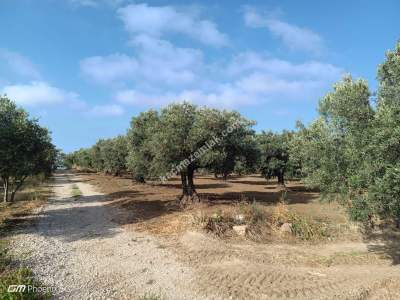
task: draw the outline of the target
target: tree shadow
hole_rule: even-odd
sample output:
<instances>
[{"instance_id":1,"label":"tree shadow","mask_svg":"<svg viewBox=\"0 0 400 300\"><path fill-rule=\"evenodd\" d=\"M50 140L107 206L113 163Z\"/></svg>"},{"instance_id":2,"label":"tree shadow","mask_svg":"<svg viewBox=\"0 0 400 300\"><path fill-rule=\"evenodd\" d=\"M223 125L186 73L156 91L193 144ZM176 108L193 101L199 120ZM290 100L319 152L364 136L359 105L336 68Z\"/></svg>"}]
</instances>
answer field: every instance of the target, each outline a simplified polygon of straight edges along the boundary
<instances>
[{"instance_id":1,"label":"tree shadow","mask_svg":"<svg viewBox=\"0 0 400 300\"><path fill-rule=\"evenodd\" d=\"M45 237L52 237L71 242L78 240L103 239L111 237L121 231L121 225L135 224L158 218L182 210L175 199L180 193L181 186L179 182L170 182L153 188L149 185L123 185L118 181L109 183L115 177L103 178L101 182L94 177L87 177L75 178L76 174L56 174L54 185L60 185L78 182L93 182L101 186L103 182L108 182L108 186L112 192L100 195L68 197L52 199L46 208L39 215L21 217L10 221L14 225L18 223L19 233L26 233L34 232ZM237 178L226 182L200 182L196 182L196 187L201 198L208 200L209 205L222 204L230 204L245 199L271 205L281 200L282 196L282 190L277 189L274 182L243 180ZM286 194L288 204L301 203L307 203L315 199L318 195L302 191L300 187L292 186ZM254 186L254 190L237 192L229 190L233 183L242 183ZM226 192L211 193L212 189L226 188ZM266 189L256 187L262 184Z\"/></svg>"},{"instance_id":2,"label":"tree shadow","mask_svg":"<svg viewBox=\"0 0 400 300\"><path fill-rule=\"evenodd\" d=\"M248 185L258 185L269 186L276 185L276 183L274 182L264 181L260 181L242 180L229 180L230 182L235 183L243 184Z\"/></svg>"},{"instance_id":3,"label":"tree shadow","mask_svg":"<svg viewBox=\"0 0 400 300\"><path fill-rule=\"evenodd\" d=\"M364 234L364 240L367 244L368 251L377 254L384 259L390 259L393 265L400 265L400 230L396 229L392 226L385 226L387 227L380 230L367 230Z\"/></svg>"},{"instance_id":4,"label":"tree shadow","mask_svg":"<svg viewBox=\"0 0 400 300\"><path fill-rule=\"evenodd\" d=\"M200 183L196 182L195 185L196 190L210 189L221 188L225 188L230 186L226 183ZM164 183L157 186L177 189L181 190L182 188L182 187L181 183Z\"/></svg>"},{"instance_id":5,"label":"tree shadow","mask_svg":"<svg viewBox=\"0 0 400 300\"><path fill-rule=\"evenodd\" d=\"M104 239L110 238L122 231L121 225L134 224L162 216L181 209L175 201L149 200L139 200L144 194L134 190L126 190L111 193L104 195L98 195L71 197L67 197L50 200L46 206L46 208L39 213L20 216L15 216L5 221L0 229L0 233L2 237L23 234L36 234L48 238L54 238L59 239L65 242L73 242L79 240Z\"/></svg>"},{"instance_id":6,"label":"tree shadow","mask_svg":"<svg viewBox=\"0 0 400 300\"><path fill-rule=\"evenodd\" d=\"M230 203L243 200L254 201L264 204L275 204L282 200L282 191L269 191L265 192L253 191L244 191L242 192L226 192L221 194L213 193L201 193L200 196L205 199L211 204L232 204ZM318 195L313 194L309 193L304 193L300 194L295 192L288 191L285 195L287 204L307 203L314 200L318 198Z\"/></svg>"}]
</instances>

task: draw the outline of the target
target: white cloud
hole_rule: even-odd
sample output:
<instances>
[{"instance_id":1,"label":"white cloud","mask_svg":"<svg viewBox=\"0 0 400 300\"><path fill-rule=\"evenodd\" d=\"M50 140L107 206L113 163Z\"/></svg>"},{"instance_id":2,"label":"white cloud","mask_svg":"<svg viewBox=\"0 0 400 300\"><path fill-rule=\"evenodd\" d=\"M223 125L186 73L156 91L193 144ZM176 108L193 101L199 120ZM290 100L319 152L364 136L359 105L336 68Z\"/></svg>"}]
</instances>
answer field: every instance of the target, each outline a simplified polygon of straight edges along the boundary
<instances>
[{"instance_id":1,"label":"white cloud","mask_svg":"<svg viewBox=\"0 0 400 300\"><path fill-rule=\"evenodd\" d=\"M102 83L110 83L119 80L125 80L130 77L133 77L139 68L136 59L123 54L114 54L107 56L96 56L87 58L81 61L80 64L81 71L86 75L97 82Z\"/></svg>"},{"instance_id":2,"label":"white cloud","mask_svg":"<svg viewBox=\"0 0 400 300\"><path fill-rule=\"evenodd\" d=\"M244 16L245 24L250 27L257 28L265 27L273 34L282 40L283 43L292 50L300 50L317 54L321 54L324 49L324 42L320 35L306 28L299 27L280 20L274 17L261 15L252 8L247 8L244 12Z\"/></svg>"},{"instance_id":3,"label":"white cloud","mask_svg":"<svg viewBox=\"0 0 400 300\"><path fill-rule=\"evenodd\" d=\"M97 105L95 106L89 110L89 114L97 116L119 116L123 114L124 114L124 109L119 105L115 104L112 104L108 105Z\"/></svg>"},{"instance_id":4,"label":"white cloud","mask_svg":"<svg viewBox=\"0 0 400 300\"><path fill-rule=\"evenodd\" d=\"M198 39L207 44L221 45L222 39L205 38L202 34L209 31L205 29L210 23L215 30L216 26L208 21L199 19L198 14L180 11L170 6L157 7L144 4L134 4L117 10L118 15L124 22L126 29L130 32L129 45L133 47L134 55L117 54L91 57L81 60L81 71L89 78L99 83L110 84L114 91L114 100L121 105L149 106L156 107L183 100L216 107L235 107L247 105L255 105L272 101L302 101L319 97L330 84L341 76L342 70L334 65L318 61L308 61L296 63L254 52L239 53L226 61L219 60L209 63L205 61L202 50L179 47L166 40L167 33L179 33ZM308 48L296 39L291 47L309 51L315 51L322 48L322 39L312 38L314 33L285 23L286 27L275 18L267 18L258 14L254 11L247 10L245 15L247 24L254 27L266 27L279 36L286 42L294 35L298 34L306 38L307 42L314 42L313 48ZM104 111L102 106L93 110L100 114ZM116 109L115 115L123 112Z\"/></svg>"},{"instance_id":5,"label":"white cloud","mask_svg":"<svg viewBox=\"0 0 400 300\"><path fill-rule=\"evenodd\" d=\"M179 11L174 7L170 6L150 6L146 4L132 4L117 10L118 15L123 22L127 31L133 34L145 34L157 37L161 37L163 34L172 33L177 33L186 35L205 44L212 45L218 47L228 45L228 39L225 34L221 33L213 22L199 18L195 15L187 12Z\"/></svg>"},{"instance_id":6,"label":"white cloud","mask_svg":"<svg viewBox=\"0 0 400 300\"><path fill-rule=\"evenodd\" d=\"M10 70L17 75L34 79L38 79L41 77L39 72L36 67L29 59L22 55L18 53L4 49L0 49L0 62L5 63Z\"/></svg>"},{"instance_id":7,"label":"white cloud","mask_svg":"<svg viewBox=\"0 0 400 300\"><path fill-rule=\"evenodd\" d=\"M256 99L246 97L248 96L238 89L227 84L221 84L212 92L208 92L198 89L186 89L176 93L171 92L163 93L148 93L132 89L123 90L116 93L115 100L122 104L144 107L157 107L166 105L169 103L187 101L207 106L229 108L236 107L245 104L245 105L254 104Z\"/></svg>"},{"instance_id":8,"label":"white cloud","mask_svg":"<svg viewBox=\"0 0 400 300\"><path fill-rule=\"evenodd\" d=\"M132 81L145 85L154 83L164 85L176 85L189 84L197 80L196 76L203 64L203 56L201 51L189 48L182 48L176 47L170 42L146 35L138 35L131 39L130 44L136 49L137 55L134 57L119 54L115 54L107 56L98 56L86 58L80 62L81 70L84 75L97 82L105 84L115 84Z\"/></svg>"},{"instance_id":9,"label":"white cloud","mask_svg":"<svg viewBox=\"0 0 400 300\"><path fill-rule=\"evenodd\" d=\"M291 78L305 78L330 80L338 78L343 72L343 70L331 64L317 61L309 61L297 64L284 60L266 56L255 52L246 52L236 55L228 67L227 72L233 76L236 75L243 74L247 72L252 72L256 71L273 74L276 76L283 76Z\"/></svg>"},{"instance_id":10,"label":"white cloud","mask_svg":"<svg viewBox=\"0 0 400 300\"><path fill-rule=\"evenodd\" d=\"M27 107L35 107L60 104L62 108L67 108L76 110L84 114L95 116L121 116L124 112L123 108L118 104L102 105L95 105L91 107L85 102L81 100L79 95L76 93L63 90L53 86L46 82L40 81L34 81L28 84L18 84L5 86L0 92L0 94L6 94L7 96L18 104Z\"/></svg>"},{"instance_id":11,"label":"white cloud","mask_svg":"<svg viewBox=\"0 0 400 300\"><path fill-rule=\"evenodd\" d=\"M126 0L68 0L68 1L72 6L77 7L93 7L91 8L97 7L103 4L108 5L114 7L121 5Z\"/></svg>"},{"instance_id":12,"label":"white cloud","mask_svg":"<svg viewBox=\"0 0 400 300\"><path fill-rule=\"evenodd\" d=\"M194 87L182 85L174 92L164 92L163 88L157 91L151 90L141 90L137 88L126 89L116 92L114 99L120 103L141 106L158 106L173 102L186 100L200 104L221 107L235 107L265 103L271 101L303 101L309 99L314 99L322 95L323 91L328 88L330 84L339 78L344 71L330 64L312 61L296 64L280 59L267 57L253 52L247 52L235 56L229 64L220 67L223 71L219 72L220 77L204 88L200 84ZM204 76L213 76L204 72Z\"/></svg>"},{"instance_id":13,"label":"white cloud","mask_svg":"<svg viewBox=\"0 0 400 300\"><path fill-rule=\"evenodd\" d=\"M50 85L46 82L42 81L34 81L28 84L17 84L5 86L2 90L1 93L6 95L17 103L21 105L28 106L34 106L50 104L56 104L66 102L72 105L81 105L78 94L72 92L68 92Z\"/></svg>"}]
</instances>

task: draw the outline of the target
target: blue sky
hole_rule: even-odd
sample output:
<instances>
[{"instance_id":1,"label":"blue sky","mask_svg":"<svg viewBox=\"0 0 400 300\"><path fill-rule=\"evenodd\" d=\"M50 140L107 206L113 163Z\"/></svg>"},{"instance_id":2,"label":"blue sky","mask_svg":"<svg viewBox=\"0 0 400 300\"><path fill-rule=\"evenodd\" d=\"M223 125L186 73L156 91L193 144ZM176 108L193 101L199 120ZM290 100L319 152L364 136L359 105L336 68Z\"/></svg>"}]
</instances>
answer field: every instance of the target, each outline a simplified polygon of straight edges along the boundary
<instances>
[{"instance_id":1,"label":"blue sky","mask_svg":"<svg viewBox=\"0 0 400 300\"><path fill-rule=\"evenodd\" d=\"M98 139L125 133L132 117L149 108L159 108L171 102L186 100L202 105L238 110L247 117L257 121L256 130L270 130L293 129L296 120L311 121L316 115L316 106L319 98L330 90L331 85L345 73L368 80L372 91L376 90L376 67L384 58L385 51L392 48L400 36L400 1L375 1L200 1L196 2L180 1L74 0L1 0L0 5L0 93L8 96L26 109L52 131L53 140L57 146L66 152L91 145Z\"/></svg>"}]
</instances>

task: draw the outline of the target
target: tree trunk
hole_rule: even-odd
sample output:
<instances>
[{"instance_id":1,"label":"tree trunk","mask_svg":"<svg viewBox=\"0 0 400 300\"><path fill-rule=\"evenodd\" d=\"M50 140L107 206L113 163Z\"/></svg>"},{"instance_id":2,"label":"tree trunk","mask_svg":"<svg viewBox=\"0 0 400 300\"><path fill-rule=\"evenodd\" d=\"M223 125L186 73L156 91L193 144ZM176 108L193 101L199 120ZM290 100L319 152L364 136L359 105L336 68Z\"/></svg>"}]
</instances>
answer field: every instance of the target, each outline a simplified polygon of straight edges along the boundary
<instances>
[{"instance_id":1,"label":"tree trunk","mask_svg":"<svg viewBox=\"0 0 400 300\"><path fill-rule=\"evenodd\" d=\"M15 195L17 191L21 188L24 182L27 177L26 175L25 177L21 178L21 179L15 187L11 194L10 201L10 202L14 202Z\"/></svg>"},{"instance_id":2,"label":"tree trunk","mask_svg":"<svg viewBox=\"0 0 400 300\"><path fill-rule=\"evenodd\" d=\"M8 177L6 180L4 177L3 182L4 190L3 201L3 202L7 202L8 200L8 194L9 190Z\"/></svg>"},{"instance_id":3,"label":"tree trunk","mask_svg":"<svg viewBox=\"0 0 400 300\"><path fill-rule=\"evenodd\" d=\"M12 191L11 195L10 196L10 202L14 202L14 198L15 198L16 191Z\"/></svg>"},{"instance_id":4,"label":"tree trunk","mask_svg":"<svg viewBox=\"0 0 400 300\"><path fill-rule=\"evenodd\" d=\"M227 181L228 173L224 172L223 175L223 180L226 181Z\"/></svg>"},{"instance_id":5,"label":"tree trunk","mask_svg":"<svg viewBox=\"0 0 400 300\"><path fill-rule=\"evenodd\" d=\"M195 189L194 180L193 181L194 173L194 168L193 168L189 166L186 172L181 172L182 193L181 197L179 197L180 204L181 206L185 206L187 204L191 204L195 202L199 202L199 198Z\"/></svg>"},{"instance_id":6,"label":"tree trunk","mask_svg":"<svg viewBox=\"0 0 400 300\"><path fill-rule=\"evenodd\" d=\"M283 186L285 185L284 180L284 176L283 172L279 172L277 176L278 180L278 185L282 185Z\"/></svg>"},{"instance_id":7,"label":"tree trunk","mask_svg":"<svg viewBox=\"0 0 400 300\"><path fill-rule=\"evenodd\" d=\"M187 195L187 177L186 173L182 172L181 173L182 192L182 195L185 196Z\"/></svg>"},{"instance_id":8,"label":"tree trunk","mask_svg":"<svg viewBox=\"0 0 400 300\"><path fill-rule=\"evenodd\" d=\"M197 193L195 189L194 181L193 180L194 174L194 170L193 168L189 168L188 171L188 192L190 196L192 196Z\"/></svg>"}]
</instances>

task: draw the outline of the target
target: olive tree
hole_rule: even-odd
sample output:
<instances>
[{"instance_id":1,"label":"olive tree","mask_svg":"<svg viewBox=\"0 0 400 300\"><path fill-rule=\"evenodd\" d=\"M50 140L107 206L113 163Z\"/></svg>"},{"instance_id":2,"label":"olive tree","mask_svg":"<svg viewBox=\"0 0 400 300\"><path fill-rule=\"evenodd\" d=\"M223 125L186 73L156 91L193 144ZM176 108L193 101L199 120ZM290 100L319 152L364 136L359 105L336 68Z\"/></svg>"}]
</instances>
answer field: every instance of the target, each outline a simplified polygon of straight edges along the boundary
<instances>
[{"instance_id":1,"label":"olive tree","mask_svg":"<svg viewBox=\"0 0 400 300\"><path fill-rule=\"evenodd\" d=\"M3 199L5 202L9 200L13 201L16 193L22 186L28 177L40 174L49 175L55 169L57 155L57 151L52 143L48 130L40 126L37 120L29 118L27 112L22 109L17 107L14 102L5 97L0 97L0 176L2 180L4 191Z\"/></svg>"},{"instance_id":2,"label":"olive tree","mask_svg":"<svg viewBox=\"0 0 400 300\"><path fill-rule=\"evenodd\" d=\"M253 134L250 128L253 123L245 119L235 112L226 112L197 106L186 102L179 104L172 104L163 109L158 113L154 111L143 113L132 120L130 129L128 133L128 146L129 150L128 165L138 176L144 177L159 176L163 181L171 176L180 175L182 186L182 195L181 200L184 202L198 199L194 181L194 173L199 167L214 170L222 163L239 156L241 145L245 140L246 136ZM233 170L234 164L229 164L225 172Z\"/></svg>"},{"instance_id":3,"label":"olive tree","mask_svg":"<svg viewBox=\"0 0 400 300\"><path fill-rule=\"evenodd\" d=\"M128 152L127 147L126 138L123 136L120 136L102 141L102 144L100 148L100 155L102 163L103 172L112 174L115 176L120 176L126 169L126 160ZM93 148L92 151L93 154Z\"/></svg>"},{"instance_id":4,"label":"olive tree","mask_svg":"<svg viewBox=\"0 0 400 300\"><path fill-rule=\"evenodd\" d=\"M400 42L398 42L395 49L386 53L386 59L378 68L378 75L379 85L376 114L373 136L371 143L371 147L374 155L371 163L373 180L370 187L367 200L372 205L371 209L380 216L387 219L395 221L398 228L400 226L400 195L399 191L400 181Z\"/></svg>"},{"instance_id":5,"label":"olive tree","mask_svg":"<svg viewBox=\"0 0 400 300\"><path fill-rule=\"evenodd\" d=\"M203 167L207 168L212 171L215 175L222 175L225 181L230 173L235 171L250 170L255 166L257 160L258 152L257 144L255 139L254 132L251 128L255 123L244 118L236 111L231 111L211 109L204 109L203 127L208 129L212 132L220 137L219 142L206 153L202 159Z\"/></svg>"},{"instance_id":6,"label":"olive tree","mask_svg":"<svg viewBox=\"0 0 400 300\"><path fill-rule=\"evenodd\" d=\"M263 132L257 136L260 151L259 170L264 177L268 179L276 176L278 180L278 184L283 185L285 184L285 176L288 175L292 177L297 175L299 167L295 160L291 159L289 151L293 133L288 131L284 131L281 133Z\"/></svg>"},{"instance_id":7,"label":"olive tree","mask_svg":"<svg viewBox=\"0 0 400 300\"><path fill-rule=\"evenodd\" d=\"M368 186L370 179L370 150L370 144L374 114L370 104L370 93L366 82L362 80L353 80L350 76L346 76L343 80L333 86L333 90L320 100L319 107L319 117L307 128L301 125L294 139L291 154L301 162L303 175L305 176L305 181L309 186L318 187L325 196L333 196L338 199L348 202L362 194Z\"/></svg>"},{"instance_id":8,"label":"olive tree","mask_svg":"<svg viewBox=\"0 0 400 300\"><path fill-rule=\"evenodd\" d=\"M145 182L146 178L152 177L156 176L157 172L153 172L152 166L153 168L152 162L154 158L153 144L153 134L157 131L159 121L158 112L153 110L150 110L146 112L142 112L139 116L132 118L131 125L127 135L127 149L128 153L127 158L127 168L132 174L134 179L139 182Z\"/></svg>"}]
</instances>

